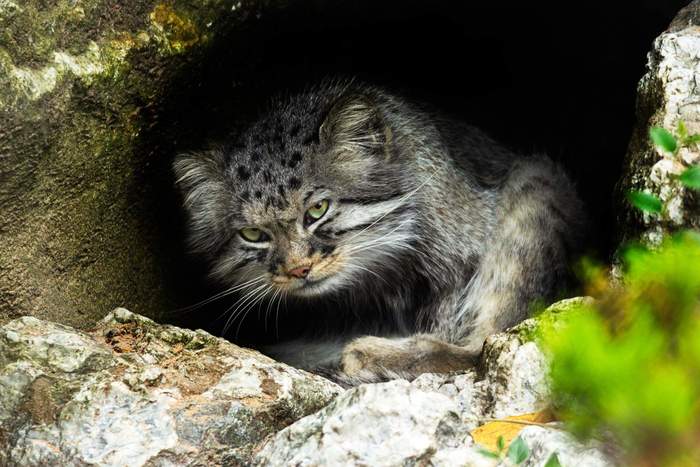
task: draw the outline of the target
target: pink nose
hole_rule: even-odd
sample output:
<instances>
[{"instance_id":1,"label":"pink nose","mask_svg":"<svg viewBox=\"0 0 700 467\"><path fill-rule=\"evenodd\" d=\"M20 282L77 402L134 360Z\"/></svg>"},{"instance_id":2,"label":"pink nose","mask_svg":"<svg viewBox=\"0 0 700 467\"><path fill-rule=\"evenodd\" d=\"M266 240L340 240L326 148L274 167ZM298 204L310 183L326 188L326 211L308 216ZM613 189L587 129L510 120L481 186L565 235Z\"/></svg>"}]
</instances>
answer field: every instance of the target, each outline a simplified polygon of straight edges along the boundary
<instances>
[{"instance_id":1,"label":"pink nose","mask_svg":"<svg viewBox=\"0 0 700 467\"><path fill-rule=\"evenodd\" d=\"M299 278L304 278L309 274L311 267L309 266L301 266L290 270L287 273L288 275L293 276Z\"/></svg>"}]
</instances>

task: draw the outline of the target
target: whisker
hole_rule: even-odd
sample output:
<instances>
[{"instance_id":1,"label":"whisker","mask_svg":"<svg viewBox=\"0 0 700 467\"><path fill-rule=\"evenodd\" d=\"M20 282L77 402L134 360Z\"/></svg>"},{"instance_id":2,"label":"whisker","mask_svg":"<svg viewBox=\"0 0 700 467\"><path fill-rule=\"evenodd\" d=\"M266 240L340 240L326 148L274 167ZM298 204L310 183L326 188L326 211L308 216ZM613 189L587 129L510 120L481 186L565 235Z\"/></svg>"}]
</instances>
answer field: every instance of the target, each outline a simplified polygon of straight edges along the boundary
<instances>
[{"instance_id":1,"label":"whisker","mask_svg":"<svg viewBox=\"0 0 700 467\"><path fill-rule=\"evenodd\" d=\"M392 212L401 207L403 202L408 199L414 195L424 186L436 175L437 171L435 171L424 181L416 188L400 198L399 199L396 206L389 210L381 216L359 232L346 241L348 242L365 232L374 225Z\"/></svg>"},{"instance_id":2,"label":"whisker","mask_svg":"<svg viewBox=\"0 0 700 467\"><path fill-rule=\"evenodd\" d=\"M192 311L201 307L218 299L223 298L240 290L245 287L263 279L262 275L255 278L244 283L238 284L230 288L216 294L206 299L192 305L172 310L172 313L185 312Z\"/></svg>"},{"instance_id":3,"label":"whisker","mask_svg":"<svg viewBox=\"0 0 700 467\"><path fill-rule=\"evenodd\" d=\"M391 246L393 250L405 249L413 252L420 255L424 255L424 252L417 249L411 245L402 241L392 240L388 241L378 242L366 245L361 245L357 248L349 251L346 253L356 253L367 250L376 249L385 246Z\"/></svg>"},{"instance_id":4,"label":"whisker","mask_svg":"<svg viewBox=\"0 0 700 467\"><path fill-rule=\"evenodd\" d=\"M285 305L285 309L286 311L288 290L284 290L278 302L275 319L275 328L276 338L279 339L279 314L280 304L282 303L282 299L284 299Z\"/></svg>"},{"instance_id":5,"label":"whisker","mask_svg":"<svg viewBox=\"0 0 700 467\"><path fill-rule=\"evenodd\" d=\"M390 286L389 282L385 280L382 276L375 272L369 269L364 267L357 264L352 264L348 267L353 268L357 268L365 271L375 276L381 280L386 284Z\"/></svg>"},{"instance_id":6,"label":"whisker","mask_svg":"<svg viewBox=\"0 0 700 467\"><path fill-rule=\"evenodd\" d=\"M385 238L398 230L405 225L413 223L413 220L405 220L391 230L380 237L369 241L370 242L361 243L350 248L346 250L346 253L352 253L356 251L359 251L367 246L371 246L376 243L383 242ZM392 243L396 241L393 239ZM408 235L405 236L408 238Z\"/></svg>"},{"instance_id":7,"label":"whisker","mask_svg":"<svg viewBox=\"0 0 700 467\"><path fill-rule=\"evenodd\" d=\"M239 317L242 314L242 316L240 320L235 334L235 338L237 339L243 322L252 308L257 304L259 309L260 304L262 301L272 289L272 286L268 286L268 288L266 289L241 313L239 313Z\"/></svg>"},{"instance_id":8,"label":"whisker","mask_svg":"<svg viewBox=\"0 0 700 467\"><path fill-rule=\"evenodd\" d=\"M269 285L263 284L252 290L247 292L245 296L238 300L238 301L223 313L226 314L235 306L236 307L227 320L223 330L223 334L225 335L229 328L231 324L233 318L236 314L238 310L252 299L257 293Z\"/></svg>"},{"instance_id":9,"label":"whisker","mask_svg":"<svg viewBox=\"0 0 700 467\"><path fill-rule=\"evenodd\" d=\"M275 300L280 293L281 293L281 288L277 287L272 297L268 303L268 305L265 312L264 319L264 329L266 333L267 331L268 317Z\"/></svg>"}]
</instances>

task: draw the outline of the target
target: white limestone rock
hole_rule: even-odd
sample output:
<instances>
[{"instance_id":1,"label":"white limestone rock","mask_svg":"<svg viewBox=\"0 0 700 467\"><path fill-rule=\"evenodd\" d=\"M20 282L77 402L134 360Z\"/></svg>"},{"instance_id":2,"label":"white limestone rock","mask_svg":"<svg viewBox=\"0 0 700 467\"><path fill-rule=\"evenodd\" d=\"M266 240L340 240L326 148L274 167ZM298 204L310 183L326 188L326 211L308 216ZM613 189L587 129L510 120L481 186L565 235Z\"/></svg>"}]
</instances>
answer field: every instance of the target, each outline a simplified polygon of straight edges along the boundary
<instances>
[{"instance_id":1,"label":"white limestone rock","mask_svg":"<svg viewBox=\"0 0 700 467\"><path fill-rule=\"evenodd\" d=\"M255 464L261 466L295 465L307 467L337 465L398 466L403 465L467 465L482 462L485 458L470 448L473 442L460 418L458 404L449 397L434 391L424 391L401 379L391 382L358 386L346 392L324 409L297 422L283 430L271 439L256 456Z\"/></svg>"},{"instance_id":2,"label":"white limestone rock","mask_svg":"<svg viewBox=\"0 0 700 467\"><path fill-rule=\"evenodd\" d=\"M684 122L690 134L700 134L700 88L696 85L700 77L700 0L695 0L680 12L668 29L656 39L648 56L647 71L638 86L637 121L625 161L623 175L619 185L619 226L623 241L635 240L641 236L648 244L657 245L664 235L679 229L700 227L700 196L693 190L684 187L677 176L688 168L700 162L700 149L697 145L681 149L676 155L665 152L655 147L649 139L650 127L663 127L675 133L680 121ZM644 191L658 197L665 204L662 214L642 213L627 202L624 196L631 191Z\"/></svg>"},{"instance_id":3,"label":"white limestone rock","mask_svg":"<svg viewBox=\"0 0 700 467\"><path fill-rule=\"evenodd\" d=\"M590 299L584 297L558 302L538 317L526 321L506 332L492 336L487 340L479 369L456 375L424 374L410 383L400 380L374 385L365 385L349 390L320 412L301 419L270 438L255 457L254 464L261 466L292 465L308 467L330 465L368 465L380 467L424 465L441 466L495 466L498 462L482 454L468 433L488 420L536 412L547 407L549 394L547 375L547 359L534 340L539 326L545 321L556 324ZM559 453L562 460L575 459L578 454L589 465L611 465L598 445L585 446L561 431L528 427L523 438L532 452L527 465L543 465L554 451ZM574 462L561 465L580 465Z\"/></svg>"},{"instance_id":4,"label":"white limestone rock","mask_svg":"<svg viewBox=\"0 0 700 467\"><path fill-rule=\"evenodd\" d=\"M549 386L547 378L548 361L535 340L539 327L543 321L552 322L563 321L567 315L580 306L591 301L590 297L580 297L556 302L537 317L529 319L506 331L489 337L485 344L479 368L457 375L423 374L411 383L420 389L436 391L449 396L458 402L462 417L471 428L478 426L481 420L499 418L533 413L547 408L549 401Z\"/></svg>"},{"instance_id":5,"label":"white limestone rock","mask_svg":"<svg viewBox=\"0 0 700 467\"><path fill-rule=\"evenodd\" d=\"M332 382L276 362L252 350L243 349L206 333L162 325L119 308L109 315L89 334L27 316L0 327L0 466L233 465L358 465L387 466L425 465L442 466L491 466L495 462L481 453L468 432L488 420L539 411L547 406L548 394L546 359L536 344L537 331L543 321L557 324L587 298L559 302L541 315L487 340L479 367L466 373L448 375L424 374L411 383L401 380L358 387L345 392ZM528 465L542 465L555 450L562 460L577 459L607 459L597 446L585 447L556 430L528 430L522 435L533 452Z\"/></svg>"},{"instance_id":6,"label":"white limestone rock","mask_svg":"<svg viewBox=\"0 0 700 467\"><path fill-rule=\"evenodd\" d=\"M323 407L343 390L332 382L276 362L254 351L241 348L203 332L158 325L151 320L119 308L109 315L89 334L29 317L20 318L0 328L0 466L89 465L109 466L245 464L259 441L296 420Z\"/></svg>"}]
</instances>

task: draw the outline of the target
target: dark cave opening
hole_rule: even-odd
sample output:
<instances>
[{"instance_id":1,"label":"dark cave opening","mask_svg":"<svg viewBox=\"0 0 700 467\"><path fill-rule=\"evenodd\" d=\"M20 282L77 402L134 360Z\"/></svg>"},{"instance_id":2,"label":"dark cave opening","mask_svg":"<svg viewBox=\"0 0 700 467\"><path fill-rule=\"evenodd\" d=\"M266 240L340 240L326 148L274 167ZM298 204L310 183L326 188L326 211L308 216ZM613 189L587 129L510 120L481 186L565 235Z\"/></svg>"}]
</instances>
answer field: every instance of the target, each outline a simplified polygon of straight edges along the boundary
<instances>
[{"instance_id":1,"label":"dark cave opening","mask_svg":"<svg viewBox=\"0 0 700 467\"><path fill-rule=\"evenodd\" d=\"M168 97L154 129L144 137L144 150L159 152L158 162L141 174L162 231L165 276L179 305L187 306L215 293L218 286L206 282L204 266L185 255L183 221L169 163L177 152L199 148L245 125L274 93L290 91L327 76L351 76L392 89L412 99L427 102L480 127L521 153L544 153L561 162L575 182L594 224L589 253L606 261L615 247L613 193L634 122L636 86L642 75L652 40L661 33L687 0L642 0L634 2L584 2L575 5L560 3L409 1L319 1L290 1L286 7L262 8L231 32L229 39L213 45L201 61L193 64L168 91ZM174 313L171 321L220 334L223 323L218 317L233 301L223 300L187 313ZM242 331L249 336L256 335L256 326Z\"/></svg>"}]
</instances>

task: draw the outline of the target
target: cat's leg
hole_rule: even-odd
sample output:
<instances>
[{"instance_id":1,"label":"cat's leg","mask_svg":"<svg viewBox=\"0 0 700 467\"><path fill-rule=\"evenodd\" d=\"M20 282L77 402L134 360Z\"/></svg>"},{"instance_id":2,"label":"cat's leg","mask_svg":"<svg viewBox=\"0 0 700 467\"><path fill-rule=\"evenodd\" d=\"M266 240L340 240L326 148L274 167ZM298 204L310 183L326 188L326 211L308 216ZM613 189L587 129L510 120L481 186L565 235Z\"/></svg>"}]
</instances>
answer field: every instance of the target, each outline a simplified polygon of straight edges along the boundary
<instances>
[{"instance_id":1,"label":"cat's leg","mask_svg":"<svg viewBox=\"0 0 700 467\"><path fill-rule=\"evenodd\" d=\"M570 279L570 263L580 249L586 223L582 205L568 179L557 165L547 158L533 158L517 162L502 189L499 206L500 218L476 271L468 283L458 306L451 308L442 307L435 316L433 333L446 341L458 344L473 352L480 351L486 338L490 335L504 330L526 319L537 301L547 301L563 291Z\"/></svg>"},{"instance_id":2,"label":"cat's leg","mask_svg":"<svg viewBox=\"0 0 700 467\"><path fill-rule=\"evenodd\" d=\"M401 378L410 380L424 373L446 373L465 370L471 368L477 363L480 351L474 351L450 342L434 332L418 333L404 337L388 337L368 336L358 337L348 342L342 350L340 361L340 372L335 379L353 385L365 382L373 382ZM462 300L464 287L458 287L453 293L445 295L439 304L435 304L425 312L435 314L437 307L454 310Z\"/></svg>"},{"instance_id":3,"label":"cat's leg","mask_svg":"<svg viewBox=\"0 0 700 467\"><path fill-rule=\"evenodd\" d=\"M583 223L581 206L567 179L553 163L546 159L532 159L517 163L503 187L500 206L501 216L474 274L462 288L458 286L430 311L433 325L428 333L397 339L365 337L352 340L343 351L340 367L346 375L366 380L380 380L397 376L411 378L425 372L443 372L464 369L474 363L487 337L503 330L525 319L534 300L547 300L565 284L571 252L578 245Z\"/></svg>"},{"instance_id":4,"label":"cat's leg","mask_svg":"<svg viewBox=\"0 0 700 467\"><path fill-rule=\"evenodd\" d=\"M405 338L389 338L370 336L357 338L346 345L342 352L339 379L346 379L351 382L367 382L399 378L412 379L421 374L429 372L438 373L446 373L463 370L474 366L478 355L462 347L448 343L432 335L426 334L416 334Z\"/></svg>"}]
</instances>

